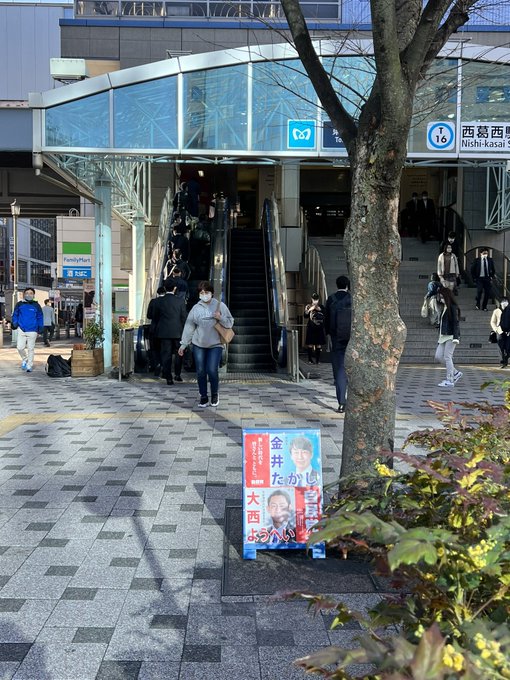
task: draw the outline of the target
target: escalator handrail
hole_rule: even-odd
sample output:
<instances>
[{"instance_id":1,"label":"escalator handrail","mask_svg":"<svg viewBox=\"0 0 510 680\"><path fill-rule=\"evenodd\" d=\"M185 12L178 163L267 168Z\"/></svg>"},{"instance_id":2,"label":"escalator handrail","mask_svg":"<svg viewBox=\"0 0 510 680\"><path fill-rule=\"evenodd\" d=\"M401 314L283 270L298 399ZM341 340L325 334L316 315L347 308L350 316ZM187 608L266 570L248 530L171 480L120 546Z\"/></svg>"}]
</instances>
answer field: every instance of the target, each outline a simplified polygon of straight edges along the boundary
<instances>
[{"instance_id":1,"label":"escalator handrail","mask_svg":"<svg viewBox=\"0 0 510 680\"><path fill-rule=\"evenodd\" d=\"M268 261L271 280L274 320L276 327L286 327L288 323L288 311L284 261L280 243L279 230L278 211L276 199L273 194L271 199L265 199L264 204L265 230L268 242L269 262Z\"/></svg>"},{"instance_id":2,"label":"escalator handrail","mask_svg":"<svg viewBox=\"0 0 510 680\"><path fill-rule=\"evenodd\" d=\"M144 294L143 305L143 315L147 323L146 314L150 300L156 296L157 289L161 284L162 273L166 263L166 257L167 245L169 237L171 217L173 208L173 193L169 187L164 197L160 213L158 236L156 241L152 249Z\"/></svg>"},{"instance_id":3,"label":"escalator handrail","mask_svg":"<svg viewBox=\"0 0 510 680\"><path fill-rule=\"evenodd\" d=\"M229 291L227 271L229 254L229 224L228 219L229 215L228 200L217 200L215 216L211 235L212 251L210 274L210 279L212 283L216 294L222 302L228 305L228 295Z\"/></svg>"}]
</instances>

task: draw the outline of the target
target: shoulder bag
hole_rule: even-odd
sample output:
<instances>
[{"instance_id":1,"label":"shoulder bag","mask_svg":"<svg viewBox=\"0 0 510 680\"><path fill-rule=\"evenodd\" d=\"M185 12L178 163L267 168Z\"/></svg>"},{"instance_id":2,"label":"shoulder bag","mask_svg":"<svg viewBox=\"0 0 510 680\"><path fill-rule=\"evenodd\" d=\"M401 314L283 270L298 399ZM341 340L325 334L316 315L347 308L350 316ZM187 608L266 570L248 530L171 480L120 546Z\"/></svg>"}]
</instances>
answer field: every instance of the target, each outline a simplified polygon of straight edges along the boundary
<instances>
[{"instance_id":1,"label":"shoulder bag","mask_svg":"<svg viewBox=\"0 0 510 680\"><path fill-rule=\"evenodd\" d=\"M234 332L231 328L227 328L222 325L218 320L214 325L214 329L218 332L222 344L227 345L232 341L235 336ZM218 301L218 311L220 308L220 304Z\"/></svg>"}]
</instances>

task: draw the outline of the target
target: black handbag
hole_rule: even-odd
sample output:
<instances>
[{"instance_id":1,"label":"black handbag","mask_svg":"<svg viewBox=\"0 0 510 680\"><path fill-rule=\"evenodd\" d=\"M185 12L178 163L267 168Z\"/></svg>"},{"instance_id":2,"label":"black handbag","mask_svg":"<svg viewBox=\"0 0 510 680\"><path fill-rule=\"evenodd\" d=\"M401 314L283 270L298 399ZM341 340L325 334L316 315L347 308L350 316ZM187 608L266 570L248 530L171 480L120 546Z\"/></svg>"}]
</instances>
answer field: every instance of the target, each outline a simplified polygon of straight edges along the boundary
<instances>
[{"instance_id":1,"label":"black handbag","mask_svg":"<svg viewBox=\"0 0 510 680\"><path fill-rule=\"evenodd\" d=\"M489 337L489 342L493 344L497 343L497 334L495 331L491 331Z\"/></svg>"}]
</instances>

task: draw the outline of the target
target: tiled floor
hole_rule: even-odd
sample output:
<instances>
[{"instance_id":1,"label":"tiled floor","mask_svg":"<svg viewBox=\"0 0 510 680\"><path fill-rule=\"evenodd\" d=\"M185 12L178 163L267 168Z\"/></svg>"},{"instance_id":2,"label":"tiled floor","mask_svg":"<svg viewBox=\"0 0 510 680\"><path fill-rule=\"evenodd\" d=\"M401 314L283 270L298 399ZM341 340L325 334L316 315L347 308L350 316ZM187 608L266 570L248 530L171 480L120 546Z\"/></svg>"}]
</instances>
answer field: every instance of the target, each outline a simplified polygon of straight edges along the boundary
<instances>
[{"instance_id":1,"label":"tiled floor","mask_svg":"<svg viewBox=\"0 0 510 680\"><path fill-rule=\"evenodd\" d=\"M222 591L226 505L239 504L241 485L241 432L243 427L321 427L325 481L334 481L339 471L343 416L337 415L329 366L309 367L313 378L297 385L283 381L223 383L219 408L198 409L195 386L191 381L172 387L152 380L116 381L105 379L48 379L40 359L31 375L20 372L13 349L0 349L0 679L62 680L201 679L284 680L305 677L291 662L325 644L351 641L356 630L329 631L330 619L324 615L312 618L303 603L274 601L270 597L254 595L225 596ZM445 371L433 368L403 367L398 376L397 443L401 443L410 430L435 422L425 401L450 396L437 386ZM462 399L480 398L480 383L502 372L467 368L454 393ZM374 592L353 592L346 582L344 599L359 609L373 604L380 596Z\"/></svg>"}]
</instances>

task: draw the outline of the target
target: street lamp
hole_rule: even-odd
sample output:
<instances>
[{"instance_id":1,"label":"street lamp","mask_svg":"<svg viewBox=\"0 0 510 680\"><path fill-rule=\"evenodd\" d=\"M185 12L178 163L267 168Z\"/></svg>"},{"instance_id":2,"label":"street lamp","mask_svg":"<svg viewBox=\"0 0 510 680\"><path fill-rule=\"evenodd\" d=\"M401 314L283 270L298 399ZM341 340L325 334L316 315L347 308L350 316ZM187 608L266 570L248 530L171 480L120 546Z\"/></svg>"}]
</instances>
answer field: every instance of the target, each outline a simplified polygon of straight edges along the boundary
<instances>
[{"instance_id":1,"label":"street lamp","mask_svg":"<svg viewBox=\"0 0 510 680\"><path fill-rule=\"evenodd\" d=\"M17 301L18 271L18 253L17 222L21 209L21 205L17 204L16 199L10 204L13 223L13 288L11 310L11 320ZM17 334L13 329L12 332L12 343L15 344Z\"/></svg>"}]
</instances>

